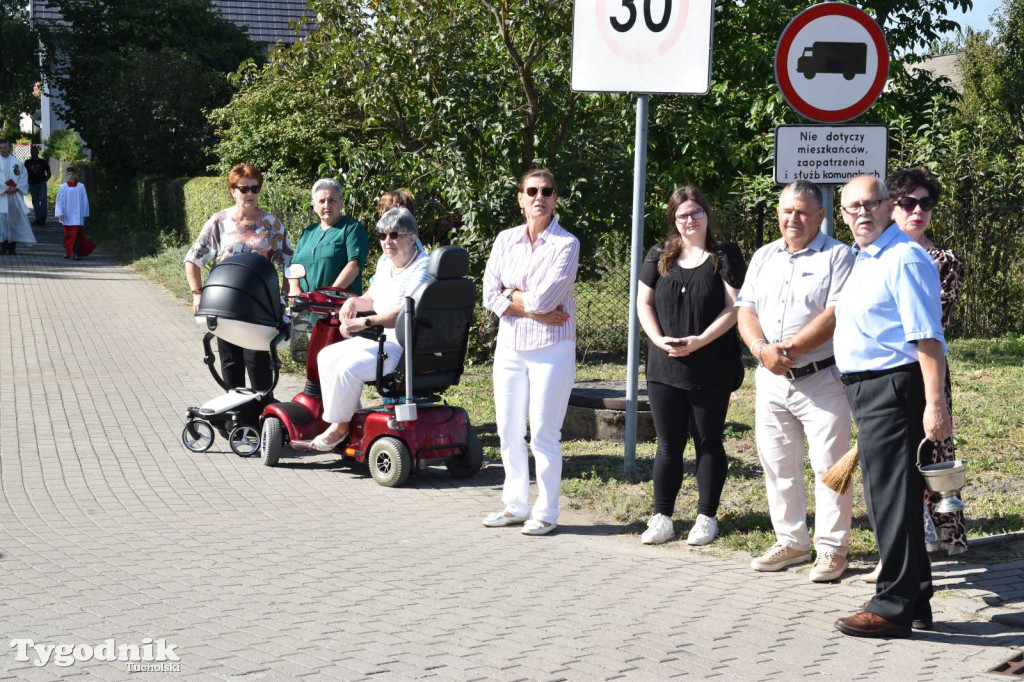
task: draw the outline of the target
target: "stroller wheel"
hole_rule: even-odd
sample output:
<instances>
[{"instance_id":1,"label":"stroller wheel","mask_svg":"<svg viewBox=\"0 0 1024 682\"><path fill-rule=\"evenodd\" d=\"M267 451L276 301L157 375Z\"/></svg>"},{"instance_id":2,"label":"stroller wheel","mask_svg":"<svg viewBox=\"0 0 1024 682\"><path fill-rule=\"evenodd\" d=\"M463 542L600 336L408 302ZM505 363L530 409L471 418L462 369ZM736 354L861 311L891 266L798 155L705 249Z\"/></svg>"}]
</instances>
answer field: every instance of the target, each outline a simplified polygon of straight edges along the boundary
<instances>
[{"instance_id":1,"label":"stroller wheel","mask_svg":"<svg viewBox=\"0 0 1024 682\"><path fill-rule=\"evenodd\" d=\"M283 447L283 434L281 421L275 417L267 417L263 423L261 443L261 460L264 465L270 467L276 466L279 461Z\"/></svg>"},{"instance_id":2,"label":"stroller wheel","mask_svg":"<svg viewBox=\"0 0 1024 682\"><path fill-rule=\"evenodd\" d=\"M196 453L203 453L209 450L213 445L215 438L214 430L212 426L204 420L198 419L191 419L186 422L181 438L184 446L190 451Z\"/></svg>"},{"instance_id":3,"label":"stroller wheel","mask_svg":"<svg viewBox=\"0 0 1024 682\"><path fill-rule=\"evenodd\" d=\"M241 457L250 457L256 454L260 448L260 435L256 428L247 425L237 427L231 431L228 439L230 447L235 454Z\"/></svg>"}]
</instances>

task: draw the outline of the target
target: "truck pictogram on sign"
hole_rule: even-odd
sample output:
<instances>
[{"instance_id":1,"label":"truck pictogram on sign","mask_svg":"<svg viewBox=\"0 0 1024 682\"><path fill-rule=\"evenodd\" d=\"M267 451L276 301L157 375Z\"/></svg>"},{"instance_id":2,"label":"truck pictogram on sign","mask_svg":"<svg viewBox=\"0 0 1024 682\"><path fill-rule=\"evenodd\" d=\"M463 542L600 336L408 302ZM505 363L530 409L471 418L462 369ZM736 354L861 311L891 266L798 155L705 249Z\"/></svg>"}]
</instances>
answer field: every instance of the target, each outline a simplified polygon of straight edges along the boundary
<instances>
[{"instance_id":1,"label":"truck pictogram on sign","mask_svg":"<svg viewBox=\"0 0 1024 682\"><path fill-rule=\"evenodd\" d=\"M846 80L851 80L857 75L866 74L867 51L868 45L864 43L850 42L814 42L812 46L805 48L797 62L797 72L803 74L805 78L812 79L818 74L842 74Z\"/></svg>"}]
</instances>

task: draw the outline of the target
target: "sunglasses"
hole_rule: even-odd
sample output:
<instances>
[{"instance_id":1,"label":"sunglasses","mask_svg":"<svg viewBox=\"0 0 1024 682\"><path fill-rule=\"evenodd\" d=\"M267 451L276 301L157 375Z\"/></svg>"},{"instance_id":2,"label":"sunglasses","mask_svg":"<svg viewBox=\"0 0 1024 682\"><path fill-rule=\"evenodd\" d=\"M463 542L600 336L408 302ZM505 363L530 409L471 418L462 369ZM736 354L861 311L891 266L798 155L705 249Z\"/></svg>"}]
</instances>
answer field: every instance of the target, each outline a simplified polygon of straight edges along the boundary
<instances>
[{"instance_id":1,"label":"sunglasses","mask_svg":"<svg viewBox=\"0 0 1024 682\"><path fill-rule=\"evenodd\" d=\"M547 198L552 196L554 192L554 188L550 186L546 186L541 188L535 187L529 187L524 190L525 194L532 198L537 196L539 190L542 196Z\"/></svg>"},{"instance_id":2,"label":"sunglasses","mask_svg":"<svg viewBox=\"0 0 1024 682\"><path fill-rule=\"evenodd\" d=\"M397 241L402 237L404 237L406 233L395 231L390 232L378 232L379 240L383 242L388 240Z\"/></svg>"},{"instance_id":3,"label":"sunglasses","mask_svg":"<svg viewBox=\"0 0 1024 682\"><path fill-rule=\"evenodd\" d=\"M894 203L907 213L913 212L919 204L924 212L931 211L937 202L931 197L916 198L914 197L903 197Z\"/></svg>"},{"instance_id":4,"label":"sunglasses","mask_svg":"<svg viewBox=\"0 0 1024 682\"><path fill-rule=\"evenodd\" d=\"M235 187L240 193L245 194L251 193L255 194L259 194L261 189L261 185L257 184L258 185L250 185L246 186L236 185Z\"/></svg>"}]
</instances>

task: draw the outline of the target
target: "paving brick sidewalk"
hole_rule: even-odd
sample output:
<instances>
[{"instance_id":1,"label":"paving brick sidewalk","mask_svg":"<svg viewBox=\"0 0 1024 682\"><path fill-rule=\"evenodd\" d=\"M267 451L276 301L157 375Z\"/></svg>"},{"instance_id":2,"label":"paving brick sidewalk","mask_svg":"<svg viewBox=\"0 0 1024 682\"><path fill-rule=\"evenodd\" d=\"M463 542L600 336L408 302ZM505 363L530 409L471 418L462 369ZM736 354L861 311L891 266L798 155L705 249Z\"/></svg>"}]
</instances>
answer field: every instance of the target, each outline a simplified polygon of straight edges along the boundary
<instances>
[{"instance_id":1,"label":"paving brick sidewalk","mask_svg":"<svg viewBox=\"0 0 1024 682\"><path fill-rule=\"evenodd\" d=\"M273 470L224 450L193 456L178 441L185 409L219 393L202 363L201 334L184 305L100 253L77 263L61 259L56 228L41 230L41 245L0 259L0 563L0 679L126 679L126 664L93 660L64 667L17 661L10 640L25 638L44 644L142 643L146 637L176 645L181 678L229 680L329 679L550 680L709 678L748 680L844 679L986 679L983 672L1024 646L1024 633L987 621L988 611L1020 608L1024 562L987 568L942 563L936 573L947 589L936 602L939 630L892 642L850 639L833 630L832 622L868 599L871 589L855 577L836 585L811 585L802 571L754 575L737 558L687 550L682 543L645 549L635 536L569 511L556 535L529 539L510 529L483 529L478 520L498 505L501 468L492 464L472 482L454 482L442 469L419 477L407 488L392 490L377 486L364 470L320 457L291 460ZM286 377L277 393L289 396L298 382Z\"/></svg>"}]
</instances>

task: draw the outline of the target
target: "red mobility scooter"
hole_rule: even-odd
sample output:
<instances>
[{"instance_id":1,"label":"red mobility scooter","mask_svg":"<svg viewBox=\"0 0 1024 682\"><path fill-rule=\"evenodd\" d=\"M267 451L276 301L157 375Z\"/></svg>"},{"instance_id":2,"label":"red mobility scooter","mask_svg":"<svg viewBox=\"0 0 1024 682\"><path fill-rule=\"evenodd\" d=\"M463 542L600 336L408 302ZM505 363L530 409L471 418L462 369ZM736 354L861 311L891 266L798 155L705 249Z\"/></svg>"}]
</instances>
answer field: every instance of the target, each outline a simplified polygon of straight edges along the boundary
<instances>
[{"instance_id":1,"label":"red mobility scooter","mask_svg":"<svg viewBox=\"0 0 1024 682\"><path fill-rule=\"evenodd\" d=\"M398 342L403 347L403 358L395 372L384 376L384 329L376 326L359 333L380 343L375 388L386 404L357 411L350 424L348 437L333 450L344 457L367 463L373 478L384 487L402 486L413 472L443 462L454 477L471 478L483 464L483 447L471 428L467 411L446 404L439 394L461 381L475 300L475 285L467 277L469 259L467 250L446 245L431 252L428 269L432 279L419 286L407 300L396 322ZM294 298L292 315L307 314L315 320L307 351L305 388L290 401L268 405L261 414L261 459L265 466L276 466L288 446L295 452L312 452L311 441L329 426L324 420L317 356L320 350L332 343L342 342L337 311L352 293L332 287L322 287ZM305 273L301 265L293 265L287 276L300 279Z\"/></svg>"}]
</instances>

